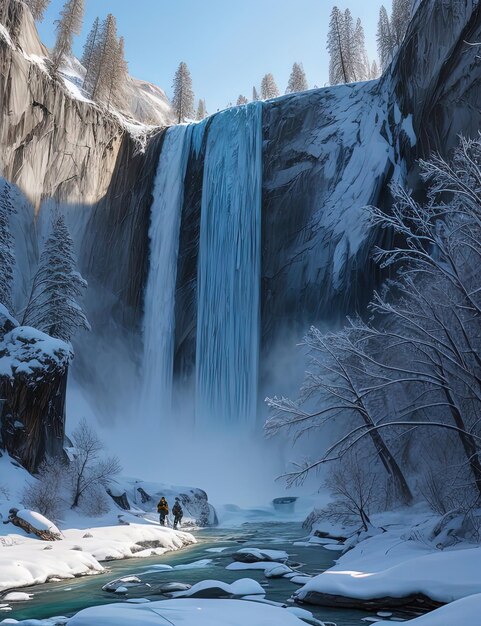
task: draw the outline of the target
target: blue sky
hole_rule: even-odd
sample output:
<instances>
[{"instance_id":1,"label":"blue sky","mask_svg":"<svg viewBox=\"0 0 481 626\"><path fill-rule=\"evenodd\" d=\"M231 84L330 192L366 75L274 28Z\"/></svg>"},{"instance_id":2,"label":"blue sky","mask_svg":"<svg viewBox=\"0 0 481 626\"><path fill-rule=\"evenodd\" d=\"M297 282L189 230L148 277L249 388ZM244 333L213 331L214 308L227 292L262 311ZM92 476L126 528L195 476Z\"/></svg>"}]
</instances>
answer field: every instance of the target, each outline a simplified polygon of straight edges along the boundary
<instances>
[{"instance_id":1,"label":"blue sky","mask_svg":"<svg viewBox=\"0 0 481 626\"><path fill-rule=\"evenodd\" d=\"M85 37L97 14L102 20L110 11L117 17L119 35L125 36L127 60L131 74L159 85L170 95L173 76L180 61L186 61L191 71L196 96L205 98L210 113L236 100L241 93L250 98L253 84L259 87L262 75L272 71L282 94L285 89L293 61L302 62L310 85L324 86L328 79L328 56L326 50L326 40L330 11L335 3L341 8L350 8L355 17L362 17L370 56L376 55L375 35L379 10L383 0L253 0L113 0L85 0L86 10L83 33L75 41L74 52L80 56ZM44 22L38 26L42 39L48 47L54 43L53 22L65 0L52 0ZM384 1L390 10L391 0Z\"/></svg>"}]
</instances>

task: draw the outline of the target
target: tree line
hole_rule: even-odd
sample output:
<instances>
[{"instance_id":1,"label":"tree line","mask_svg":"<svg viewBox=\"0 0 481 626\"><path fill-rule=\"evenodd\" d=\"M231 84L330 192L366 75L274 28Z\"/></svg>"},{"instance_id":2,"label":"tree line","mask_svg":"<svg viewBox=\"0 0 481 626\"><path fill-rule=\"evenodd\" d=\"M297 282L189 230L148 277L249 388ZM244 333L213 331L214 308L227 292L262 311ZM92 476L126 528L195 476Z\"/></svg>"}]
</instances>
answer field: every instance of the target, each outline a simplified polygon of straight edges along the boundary
<instances>
[{"instance_id":1,"label":"tree line","mask_svg":"<svg viewBox=\"0 0 481 626\"><path fill-rule=\"evenodd\" d=\"M403 40L413 11L414 0L392 0L391 14L383 5L380 10L377 34L377 45L380 63L380 67L375 59L370 61L366 48L364 28L361 19L355 19L349 9L343 10L334 5L331 13L327 43L329 58L329 81L331 85L376 79L382 70L386 69ZM85 76L82 87L86 96L109 107L122 108L128 77L128 69L124 51L124 38L118 37L115 15L109 14L102 23L96 18L86 39L81 62L85 69ZM84 0L67 0L55 22L56 42L51 57L53 73L59 72L63 59L72 56L73 37L81 32L84 9ZM193 119L202 120L208 115L205 98L199 99L196 107L191 74L186 63L181 61L174 76L172 106L177 123ZM280 96L280 91L272 73L267 73L262 78L260 89L253 87L251 101L268 100ZM302 63L294 62L285 93L297 93L307 90L309 86ZM39 21L43 19L51 0L26 0L34 18ZM235 102L236 106L247 104L250 99L241 93ZM5 12L6 0L0 0L0 13ZM234 106L234 102L228 102L226 108Z\"/></svg>"}]
</instances>

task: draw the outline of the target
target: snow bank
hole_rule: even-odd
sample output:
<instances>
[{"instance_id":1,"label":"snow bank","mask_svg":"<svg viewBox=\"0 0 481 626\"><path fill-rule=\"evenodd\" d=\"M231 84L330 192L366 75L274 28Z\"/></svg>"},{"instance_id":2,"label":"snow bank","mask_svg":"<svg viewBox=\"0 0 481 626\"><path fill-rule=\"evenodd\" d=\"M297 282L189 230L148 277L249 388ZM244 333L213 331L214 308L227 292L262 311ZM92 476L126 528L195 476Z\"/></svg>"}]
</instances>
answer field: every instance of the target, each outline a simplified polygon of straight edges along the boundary
<instances>
[{"instance_id":1,"label":"snow bank","mask_svg":"<svg viewBox=\"0 0 481 626\"><path fill-rule=\"evenodd\" d=\"M420 542L404 540L397 533L391 532L375 537L362 543L350 552L346 553L333 568L311 579L296 595L296 599L303 600L316 593L341 596L354 599L371 600L379 598L402 598L416 594L422 594L437 602L448 603L473 594L481 593L481 571L479 564L481 557L481 548L475 547L439 551L435 551Z\"/></svg>"},{"instance_id":2,"label":"snow bank","mask_svg":"<svg viewBox=\"0 0 481 626\"><path fill-rule=\"evenodd\" d=\"M304 622L290 612L284 609L257 603L239 600L203 600L183 599L162 601L139 605L126 603L90 608L80 612L69 621L67 626L130 626L134 624L138 626L174 624L182 624L182 626L263 626L306 626Z\"/></svg>"},{"instance_id":3,"label":"snow bank","mask_svg":"<svg viewBox=\"0 0 481 626\"><path fill-rule=\"evenodd\" d=\"M156 554L178 549L196 542L195 538L190 534L151 524L138 522L127 525L109 526L85 529L69 529L63 531L64 540L52 543L48 543L22 535L11 534L0 538L0 591L15 588L44 583L53 577L63 579L86 575L96 574L105 571L99 561L137 557L151 556L153 550ZM146 543L151 544L153 549L144 549ZM1 532L12 527L3 525Z\"/></svg>"}]
</instances>

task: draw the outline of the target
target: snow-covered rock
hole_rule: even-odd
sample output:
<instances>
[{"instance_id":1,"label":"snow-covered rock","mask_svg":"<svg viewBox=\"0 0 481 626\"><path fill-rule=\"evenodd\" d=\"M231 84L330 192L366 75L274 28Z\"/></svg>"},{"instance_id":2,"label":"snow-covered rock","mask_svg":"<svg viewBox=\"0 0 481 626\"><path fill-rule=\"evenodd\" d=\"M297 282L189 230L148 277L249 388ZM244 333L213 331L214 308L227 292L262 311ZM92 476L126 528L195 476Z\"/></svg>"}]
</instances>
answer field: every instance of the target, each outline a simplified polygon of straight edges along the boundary
<instances>
[{"instance_id":1,"label":"snow-covered rock","mask_svg":"<svg viewBox=\"0 0 481 626\"><path fill-rule=\"evenodd\" d=\"M282 563L288 560L289 556L287 552L277 550L253 548L242 548L232 554L232 558L236 561L244 563L269 562L272 561Z\"/></svg>"},{"instance_id":2,"label":"snow-covered rock","mask_svg":"<svg viewBox=\"0 0 481 626\"><path fill-rule=\"evenodd\" d=\"M247 578L243 578L235 581L229 584L216 580L205 580L193 585L190 589L172 593L172 597L179 598L195 597L198 598L213 598L238 597L260 595L265 595L265 591L261 585L255 580Z\"/></svg>"}]
</instances>

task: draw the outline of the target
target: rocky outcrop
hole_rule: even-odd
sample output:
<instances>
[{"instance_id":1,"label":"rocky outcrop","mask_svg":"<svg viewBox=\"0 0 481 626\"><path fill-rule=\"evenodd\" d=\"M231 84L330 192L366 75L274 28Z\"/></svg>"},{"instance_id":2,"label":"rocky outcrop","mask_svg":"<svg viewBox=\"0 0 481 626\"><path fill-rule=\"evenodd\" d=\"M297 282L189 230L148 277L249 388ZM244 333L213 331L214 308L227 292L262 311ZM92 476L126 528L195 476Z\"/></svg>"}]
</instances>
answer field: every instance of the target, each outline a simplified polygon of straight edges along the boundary
<instances>
[{"instance_id":1,"label":"rocky outcrop","mask_svg":"<svg viewBox=\"0 0 481 626\"><path fill-rule=\"evenodd\" d=\"M36 471L46 455L60 457L63 453L65 426L65 403L68 368L72 355L70 346L30 327L15 327L0 338L0 392L2 400L0 411L0 430L2 446L27 469L32 472Z\"/></svg>"},{"instance_id":2,"label":"rocky outcrop","mask_svg":"<svg viewBox=\"0 0 481 626\"><path fill-rule=\"evenodd\" d=\"M308 591L300 601L294 594L294 600L300 604L307 604L328 607L351 609L355 610L374 611L401 609L405 611L422 612L427 612L439 608L443 604L432 600L428 597L422 594L413 594L403 597L382 597L369 599L353 598L346 596L322 593L314 591Z\"/></svg>"}]
</instances>

